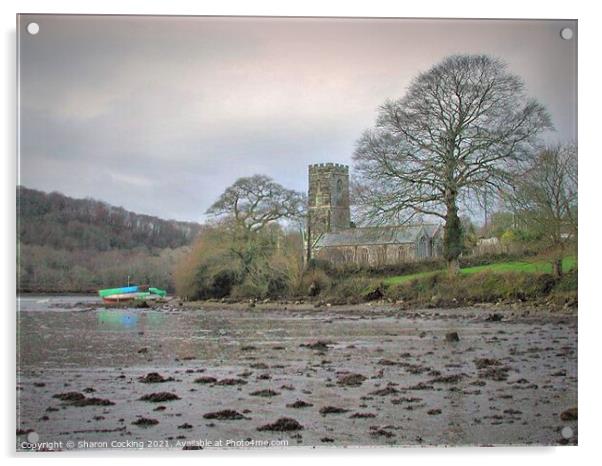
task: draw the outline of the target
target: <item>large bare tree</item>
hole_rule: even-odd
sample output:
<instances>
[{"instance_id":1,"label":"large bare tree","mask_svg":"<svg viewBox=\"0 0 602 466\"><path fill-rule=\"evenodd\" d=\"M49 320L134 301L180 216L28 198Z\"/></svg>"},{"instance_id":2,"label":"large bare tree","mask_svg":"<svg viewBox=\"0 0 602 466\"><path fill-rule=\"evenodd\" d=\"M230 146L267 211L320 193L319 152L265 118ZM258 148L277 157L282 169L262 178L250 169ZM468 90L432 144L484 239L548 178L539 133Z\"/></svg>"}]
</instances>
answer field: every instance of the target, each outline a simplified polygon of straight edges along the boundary
<instances>
[{"instance_id":1,"label":"large bare tree","mask_svg":"<svg viewBox=\"0 0 602 466\"><path fill-rule=\"evenodd\" d=\"M457 273L459 256L462 250L462 230L458 212L459 204L479 192L495 190L513 184L514 176L528 160L539 134L551 125L550 118L542 105L525 95L525 86L520 78L508 72L506 64L497 59L483 55L457 55L449 57L414 79L404 97L397 100L388 100L380 107L375 128L366 130L358 142L354 155L355 166L362 188L358 192L366 220L370 223L407 222L417 216L437 216L444 220L444 254L451 274Z\"/></svg>"},{"instance_id":2,"label":"large bare tree","mask_svg":"<svg viewBox=\"0 0 602 466\"><path fill-rule=\"evenodd\" d=\"M305 197L300 193L286 188L264 175L253 175L255 176L239 178L231 185L205 213L214 216L226 217L233 220L234 224L246 233L257 232L273 222L285 219L296 220L303 218L305 210Z\"/></svg>"},{"instance_id":3,"label":"large bare tree","mask_svg":"<svg viewBox=\"0 0 602 466\"><path fill-rule=\"evenodd\" d=\"M577 180L578 176L577 149L575 145L557 145L544 148L539 152L529 168L519 178L510 197L516 215L521 222L540 234L544 240L551 254L554 275L559 278L562 274L562 262L568 244L576 244L578 226L577 219L578 203Z\"/></svg>"}]
</instances>

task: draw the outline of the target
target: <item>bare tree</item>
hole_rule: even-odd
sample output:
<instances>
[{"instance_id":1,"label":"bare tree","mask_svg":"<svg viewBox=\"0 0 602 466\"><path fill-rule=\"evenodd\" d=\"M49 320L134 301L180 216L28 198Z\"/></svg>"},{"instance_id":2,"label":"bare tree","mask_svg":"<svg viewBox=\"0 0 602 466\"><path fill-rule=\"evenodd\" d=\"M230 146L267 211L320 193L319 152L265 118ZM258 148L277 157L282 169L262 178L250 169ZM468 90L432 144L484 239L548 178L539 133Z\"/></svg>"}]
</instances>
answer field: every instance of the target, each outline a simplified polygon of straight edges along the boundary
<instances>
[{"instance_id":1,"label":"bare tree","mask_svg":"<svg viewBox=\"0 0 602 466\"><path fill-rule=\"evenodd\" d=\"M284 219L297 220L304 217L305 207L305 197L300 193L286 188L264 175L255 175L251 177L239 178L235 183L228 187L213 205L205 212L209 215L227 217L233 220L236 226L249 233L259 231L272 222Z\"/></svg>"},{"instance_id":2,"label":"bare tree","mask_svg":"<svg viewBox=\"0 0 602 466\"><path fill-rule=\"evenodd\" d=\"M358 142L354 156L355 166L364 189L358 190L367 222L374 223L406 222L417 216L436 216L444 219L444 253L450 274L458 273L458 257L462 249L462 231L457 206L477 193L512 185L514 176L529 158L539 133L552 125L543 105L525 96L524 85L520 78L509 73L500 60L485 55L458 55L449 57L414 79L404 98L387 101L380 107L375 127L366 131Z\"/></svg>"},{"instance_id":3,"label":"bare tree","mask_svg":"<svg viewBox=\"0 0 602 466\"><path fill-rule=\"evenodd\" d=\"M554 275L559 278L562 274L562 262L568 243L576 244L578 226L577 221L578 200L577 187L577 148L573 145L558 145L544 148L533 161L531 166L520 178L515 188L510 196L510 200L517 216L522 222L540 234L545 240L551 252Z\"/></svg>"}]
</instances>

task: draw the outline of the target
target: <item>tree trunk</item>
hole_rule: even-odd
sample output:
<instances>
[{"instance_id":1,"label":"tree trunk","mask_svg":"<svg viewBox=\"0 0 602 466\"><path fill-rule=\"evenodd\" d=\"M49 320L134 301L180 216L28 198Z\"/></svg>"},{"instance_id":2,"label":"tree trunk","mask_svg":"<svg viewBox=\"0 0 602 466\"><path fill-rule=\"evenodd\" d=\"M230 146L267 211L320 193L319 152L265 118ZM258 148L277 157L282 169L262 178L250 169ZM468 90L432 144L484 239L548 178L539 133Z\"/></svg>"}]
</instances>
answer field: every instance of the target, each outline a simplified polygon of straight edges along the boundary
<instances>
[{"instance_id":1,"label":"tree trunk","mask_svg":"<svg viewBox=\"0 0 602 466\"><path fill-rule=\"evenodd\" d=\"M461 222L458 214L458 210L456 204L456 194L449 191L446 195L446 205L447 209L445 226L444 227L444 256L447 263L448 274L455 277L459 272L459 257L463 249L463 238Z\"/></svg>"},{"instance_id":2,"label":"tree trunk","mask_svg":"<svg viewBox=\"0 0 602 466\"><path fill-rule=\"evenodd\" d=\"M459 261L458 259L453 259L449 260L448 258L447 263L447 271L449 276L451 277L456 276L458 275L460 270Z\"/></svg>"},{"instance_id":3,"label":"tree trunk","mask_svg":"<svg viewBox=\"0 0 602 466\"><path fill-rule=\"evenodd\" d=\"M559 257L555 258L552 265L553 265L553 274L555 278L559 278L562 277L563 272L562 267L562 257L558 258Z\"/></svg>"}]
</instances>

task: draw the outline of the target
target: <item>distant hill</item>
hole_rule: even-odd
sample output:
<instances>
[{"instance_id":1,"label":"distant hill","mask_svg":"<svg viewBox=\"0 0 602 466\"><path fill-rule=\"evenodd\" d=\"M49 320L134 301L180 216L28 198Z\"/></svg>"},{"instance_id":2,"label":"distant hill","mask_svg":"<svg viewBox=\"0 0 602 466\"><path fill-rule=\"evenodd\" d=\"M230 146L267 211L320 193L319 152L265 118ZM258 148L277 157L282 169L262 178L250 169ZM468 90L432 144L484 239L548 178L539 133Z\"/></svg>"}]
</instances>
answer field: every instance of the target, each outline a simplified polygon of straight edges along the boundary
<instances>
[{"instance_id":1,"label":"distant hill","mask_svg":"<svg viewBox=\"0 0 602 466\"><path fill-rule=\"evenodd\" d=\"M85 250L90 251L107 251L116 249L127 250L144 247L150 250L169 248L173 249L190 244L202 228L198 223L167 220L152 216L139 214L92 199L75 199L56 192L48 193L19 186L17 190L18 238L22 244L44 246L67 251Z\"/></svg>"}]
</instances>

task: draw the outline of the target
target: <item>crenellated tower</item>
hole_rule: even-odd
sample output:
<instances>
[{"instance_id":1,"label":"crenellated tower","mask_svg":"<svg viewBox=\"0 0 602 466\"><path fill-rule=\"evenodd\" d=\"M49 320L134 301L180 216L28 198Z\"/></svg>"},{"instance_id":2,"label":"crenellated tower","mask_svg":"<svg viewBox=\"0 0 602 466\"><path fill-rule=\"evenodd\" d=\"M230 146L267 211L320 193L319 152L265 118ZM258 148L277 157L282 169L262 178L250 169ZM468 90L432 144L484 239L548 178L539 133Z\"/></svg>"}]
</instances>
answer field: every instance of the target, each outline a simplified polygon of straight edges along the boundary
<instances>
[{"instance_id":1,"label":"crenellated tower","mask_svg":"<svg viewBox=\"0 0 602 466\"><path fill-rule=\"evenodd\" d=\"M308 247L319 238L322 234L350 228L349 166L336 163L309 164L308 193ZM312 252L308 250L308 255Z\"/></svg>"}]
</instances>

